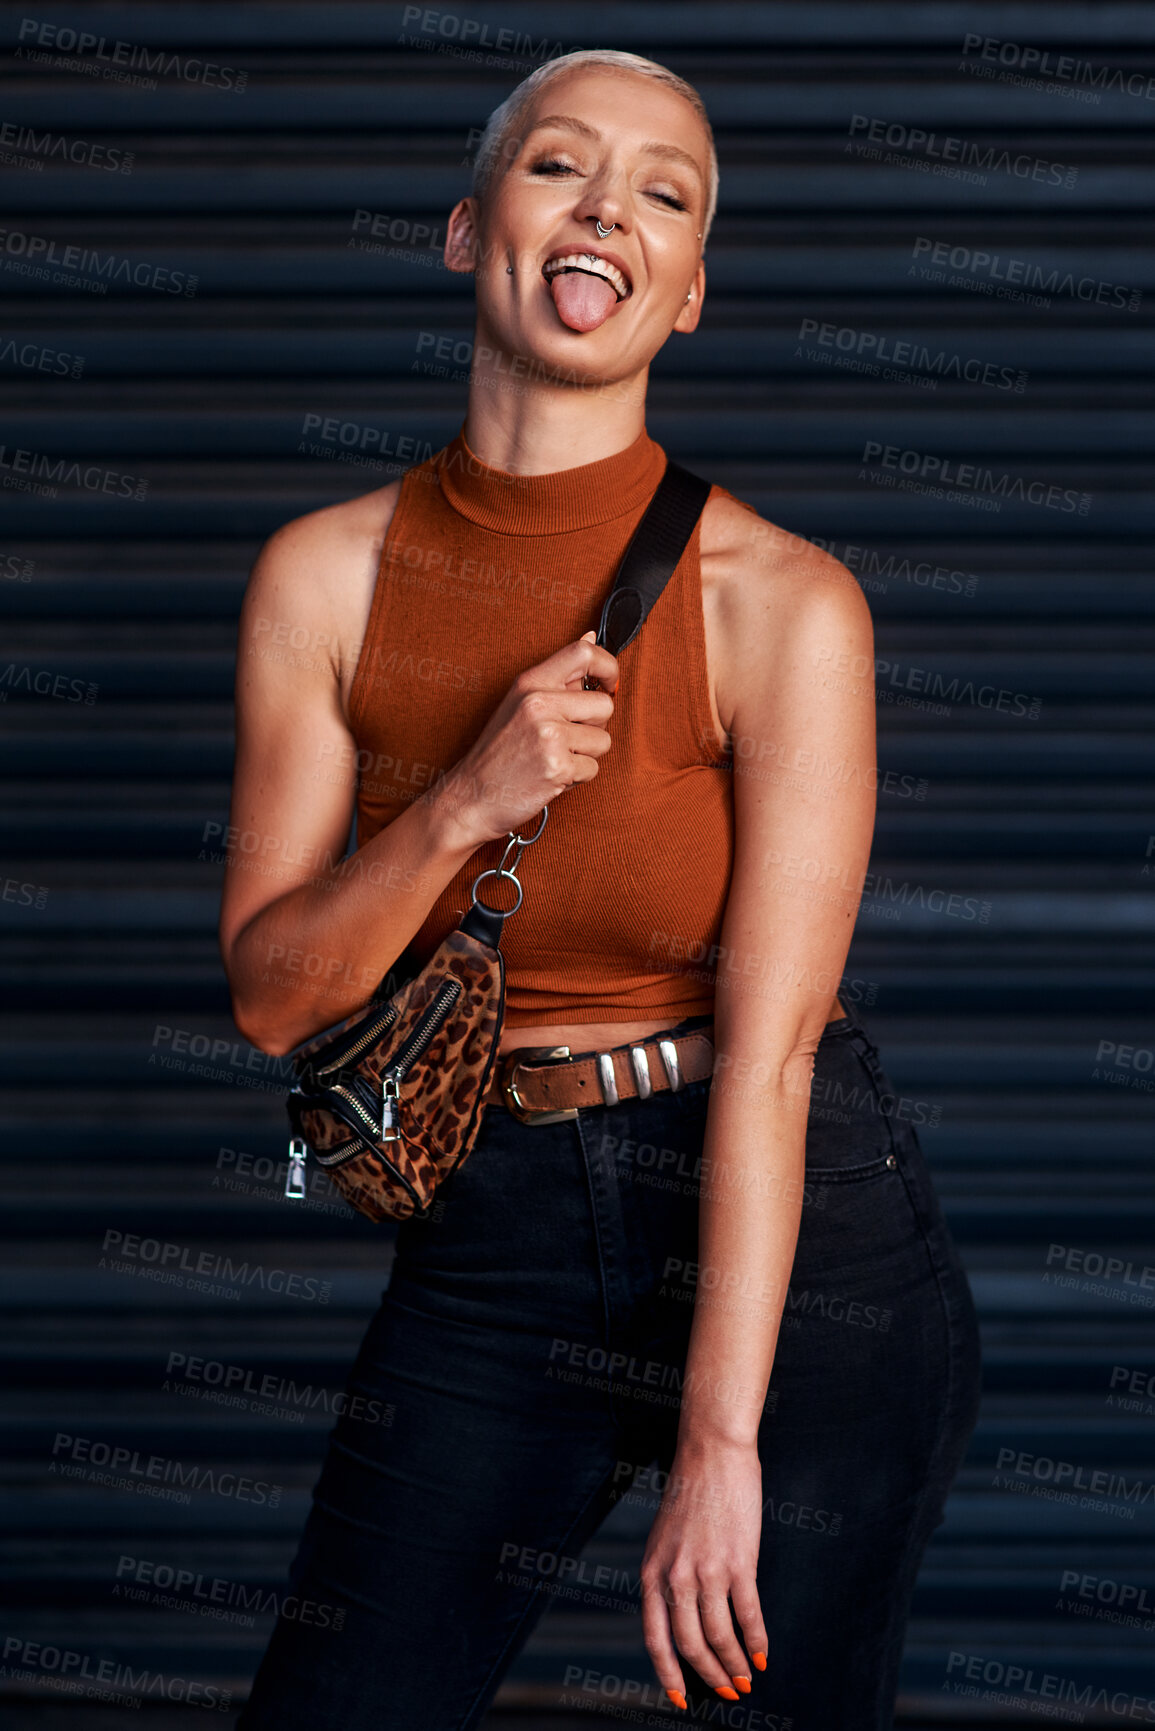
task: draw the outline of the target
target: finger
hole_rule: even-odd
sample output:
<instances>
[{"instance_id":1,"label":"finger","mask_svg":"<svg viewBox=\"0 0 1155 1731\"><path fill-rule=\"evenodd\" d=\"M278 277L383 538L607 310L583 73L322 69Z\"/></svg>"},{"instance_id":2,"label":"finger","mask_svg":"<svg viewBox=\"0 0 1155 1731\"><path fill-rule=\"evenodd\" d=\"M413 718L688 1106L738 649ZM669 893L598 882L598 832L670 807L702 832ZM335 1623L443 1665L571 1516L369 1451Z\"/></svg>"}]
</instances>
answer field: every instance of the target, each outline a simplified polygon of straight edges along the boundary
<instances>
[{"instance_id":1,"label":"finger","mask_svg":"<svg viewBox=\"0 0 1155 1731\"><path fill-rule=\"evenodd\" d=\"M765 1670L767 1662L768 1638L754 1576L736 1578L730 1587L735 1616L741 1629L746 1650L756 1670Z\"/></svg>"},{"instance_id":2,"label":"finger","mask_svg":"<svg viewBox=\"0 0 1155 1731\"><path fill-rule=\"evenodd\" d=\"M712 1593L700 1592L699 1607L703 1631L712 1651L726 1672L728 1680L739 1694L749 1693L751 1686L751 1668L734 1628L728 1596L723 1588Z\"/></svg>"},{"instance_id":3,"label":"finger","mask_svg":"<svg viewBox=\"0 0 1155 1731\"><path fill-rule=\"evenodd\" d=\"M556 724L558 744L574 754L595 757L604 756L611 748L613 740L604 727L593 723L579 723L560 721Z\"/></svg>"},{"instance_id":4,"label":"finger","mask_svg":"<svg viewBox=\"0 0 1155 1731\"><path fill-rule=\"evenodd\" d=\"M575 685L557 694L553 707L558 715L568 722L588 724L593 723L605 726L614 712L613 698L609 693L601 691L585 691Z\"/></svg>"},{"instance_id":5,"label":"finger","mask_svg":"<svg viewBox=\"0 0 1155 1731\"><path fill-rule=\"evenodd\" d=\"M565 645L529 672L537 676L533 680L533 687L555 688L581 678L587 674L597 679L609 690L617 684L619 674L618 661L605 647L596 643L596 632L591 629L573 643Z\"/></svg>"},{"instance_id":6,"label":"finger","mask_svg":"<svg viewBox=\"0 0 1155 1731\"><path fill-rule=\"evenodd\" d=\"M683 1591L675 1595L670 1612L671 1629L677 1650L694 1668L706 1684L722 1694L724 1699L739 1699L738 1691L733 1688L729 1673L719 1660L705 1634L697 1590Z\"/></svg>"},{"instance_id":7,"label":"finger","mask_svg":"<svg viewBox=\"0 0 1155 1731\"><path fill-rule=\"evenodd\" d=\"M664 1689L675 1706L686 1708L684 1676L673 1645L666 1599L658 1588L644 1589L642 1607L644 1642L660 1686Z\"/></svg>"}]
</instances>

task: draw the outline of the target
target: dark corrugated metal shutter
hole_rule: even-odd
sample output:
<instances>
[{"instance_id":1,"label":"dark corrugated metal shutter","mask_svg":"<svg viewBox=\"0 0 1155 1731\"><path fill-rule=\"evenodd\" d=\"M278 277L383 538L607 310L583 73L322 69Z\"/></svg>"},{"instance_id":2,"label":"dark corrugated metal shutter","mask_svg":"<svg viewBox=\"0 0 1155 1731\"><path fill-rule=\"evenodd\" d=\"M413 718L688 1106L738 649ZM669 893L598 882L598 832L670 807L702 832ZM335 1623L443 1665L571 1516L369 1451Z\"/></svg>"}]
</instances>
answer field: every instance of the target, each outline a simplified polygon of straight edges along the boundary
<instances>
[{"instance_id":1,"label":"dark corrugated metal shutter","mask_svg":"<svg viewBox=\"0 0 1155 1731\"><path fill-rule=\"evenodd\" d=\"M5 1354L20 1391L8 1409L8 1630L242 1691L269 1626L194 1616L156 1597L170 1570L273 1588L299 1529L336 1391L382 1283L388 1239L354 1218L278 1205L284 1062L253 1056L233 1031L214 936L228 788L235 614L260 539L288 518L377 482L322 421L375 428L391 456L449 439L460 424L472 318L469 286L440 268L437 242L483 119L541 54L596 43L654 54L699 84L718 132L723 182L703 329L655 366L648 425L674 455L731 487L787 529L824 540L862 579L878 620L882 781L875 862L848 972L924 1140L984 1317L988 1396L969 1459L921 1577L901 1687L902 1724L994 1723L981 1691L1008 1666L1073 1680L1089 1724L1117 1723L1098 1691L1155 1695L1149 1623L1155 1601L1152 1099L1155 818L1151 796L1152 257L1149 222L1155 15L1145 5L519 5L451 12L371 4L55 5L49 22L0 5L5 54L4 411L4 947ZM515 1667L492 1721L557 1702L567 1661L647 1679L636 1624L556 1608ZM64 1475L80 1449L234 1468L285 1489L278 1506L219 1495L153 1501ZM190 1357L330 1393L269 1416L215 1399L228 1390L181 1375ZM619 1510L589 1554L626 1569L637 1565L646 1519ZM55 1724L54 1691L9 1678L17 1723ZM965 1697L953 1652L997 1667ZM304 1273L311 1297L265 1291L272 1270ZM154 70L161 48L222 70ZM1097 1472L1130 1488L1081 1494ZM84 146L66 162L43 136ZM231 1293L198 1291L196 1266ZM116 1272L128 1234L147 1240Z\"/></svg>"}]
</instances>

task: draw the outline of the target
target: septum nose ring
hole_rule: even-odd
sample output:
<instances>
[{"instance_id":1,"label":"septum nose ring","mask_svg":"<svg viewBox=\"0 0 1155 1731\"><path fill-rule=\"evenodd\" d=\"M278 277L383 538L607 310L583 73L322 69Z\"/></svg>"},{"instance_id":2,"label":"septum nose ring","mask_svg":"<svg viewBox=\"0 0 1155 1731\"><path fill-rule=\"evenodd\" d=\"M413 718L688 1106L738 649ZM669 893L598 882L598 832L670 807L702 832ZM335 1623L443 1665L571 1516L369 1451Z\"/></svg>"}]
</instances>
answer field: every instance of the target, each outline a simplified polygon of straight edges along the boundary
<instances>
[{"instance_id":1,"label":"septum nose ring","mask_svg":"<svg viewBox=\"0 0 1155 1731\"><path fill-rule=\"evenodd\" d=\"M600 219L596 219L596 224L597 232L600 238L607 238L609 235L617 226L616 222L612 224L607 228L601 224Z\"/></svg>"}]
</instances>

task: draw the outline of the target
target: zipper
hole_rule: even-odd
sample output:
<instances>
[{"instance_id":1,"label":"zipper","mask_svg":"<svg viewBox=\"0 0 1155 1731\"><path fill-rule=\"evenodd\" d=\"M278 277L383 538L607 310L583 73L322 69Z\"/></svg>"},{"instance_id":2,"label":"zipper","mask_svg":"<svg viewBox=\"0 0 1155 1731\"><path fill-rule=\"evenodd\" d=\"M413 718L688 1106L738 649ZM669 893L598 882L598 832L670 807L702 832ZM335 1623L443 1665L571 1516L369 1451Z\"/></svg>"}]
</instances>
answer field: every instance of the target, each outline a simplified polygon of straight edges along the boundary
<instances>
[{"instance_id":1,"label":"zipper","mask_svg":"<svg viewBox=\"0 0 1155 1731\"><path fill-rule=\"evenodd\" d=\"M409 1068L423 1052L461 994L462 982L452 975L441 984L433 1002L396 1059L382 1075L382 1105L380 1125L358 1092L337 1082L324 1083L324 1092L338 1097L364 1129L355 1139L326 1154L314 1153L321 1167L335 1167L365 1151L377 1152L376 1143L401 1140L397 1116L399 1105L398 1085ZM396 1008L390 1004L388 1012L360 1036L354 1046L313 1075L319 1078L347 1064L350 1058L370 1044L396 1017ZM286 1194L299 1195L298 1184L303 1189L303 1161L292 1148ZM385 1163L416 1201L416 1194L407 1180L387 1159ZM346 1121L350 1130L358 1127Z\"/></svg>"},{"instance_id":2,"label":"zipper","mask_svg":"<svg viewBox=\"0 0 1155 1731\"><path fill-rule=\"evenodd\" d=\"M384 1033L396 1018L398 1013L396 1006L389 1002L381 1015L375 1018L367 1028L363 1030L354 1043L346 1048L335 1058L331 1059L322 1067L313 1067L314 1075L321 1077L346 1065L350 1059L357 1056Z\"/></svg>"},{"instance_id":3,"label":"zipper","mask_svg":"<svg viewBox=\"0 0 1155 1731\"><path fill-rule=\"evenodd\" d=\"M434 1002L416 1029L402 1052L386 1072L400 1079L428 1045L450 1009L456 1002L462 992L462 983L454 975L445 980L439 989Z\"/></svg>"},{"instance_id":4,"label":"zipper","mask_svg":"<svg viewBox=\"0 0 1155 1731\"><path fill-rule=\"evenodd\" d=\"M379 1129L371 1114L358 1096L351 1090L339 1084L332 1084L328 1091L342 1098L352 1109L357 1116L372 1132L375 1142L379 1134Z\"/></svg>"},{"instance_id":5,"label":"zipper","mask_svg":"<svg viewBox=\"0 0 1155 1731\"><path fill-rule=\"evenodd\" d=\"M462 985L458 978L450 976L441 986L434 1001L401 1053L382 1075L381 1129L380 1134L383 1143L402 1139L398 1118L400 1103L398 1085L408 1070L425 1049L461 993Z\"/></svg>"}]
</instances>

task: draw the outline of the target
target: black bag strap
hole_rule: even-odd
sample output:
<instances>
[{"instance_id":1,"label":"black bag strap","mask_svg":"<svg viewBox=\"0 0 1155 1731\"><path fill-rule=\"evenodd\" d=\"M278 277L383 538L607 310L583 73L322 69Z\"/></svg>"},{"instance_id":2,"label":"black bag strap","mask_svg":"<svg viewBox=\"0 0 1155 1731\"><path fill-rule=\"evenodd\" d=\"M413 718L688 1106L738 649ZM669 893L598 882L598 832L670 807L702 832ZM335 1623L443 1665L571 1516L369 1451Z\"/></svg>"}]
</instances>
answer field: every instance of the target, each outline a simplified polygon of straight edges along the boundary
<instances>
[{"instance_id":1,"label":"black bag strap","mask_svg":"<svg viewBox=\"0 0 1155 1731\"><path fill-rule=\"evenodd\" d=\"M623 554L612 587L603 606L596 641L616 656L637 635L679 563L710 493L711 483L668 458L666 469ZM520 884L518 902L507 911L493 909L476 899L459 924L461 930L497 949L505 920L521 906ZM584 688L600 689L598 681L585 678ZM548 807L532 840L536 840L545 824Z\"/></svg>"},{"instance_id":2,"label":"black bag strap","mask_svg":"<svg viewBox=\"0 0 1155 1731\"><path fill-rule=\"evenodd\" d=\"M668 458L665 472L620 561L614 585L604 604L596 641L616 655L634 638L666 586L686 548L709 495L712 484Z\"/></svg>"}]
</instances>

